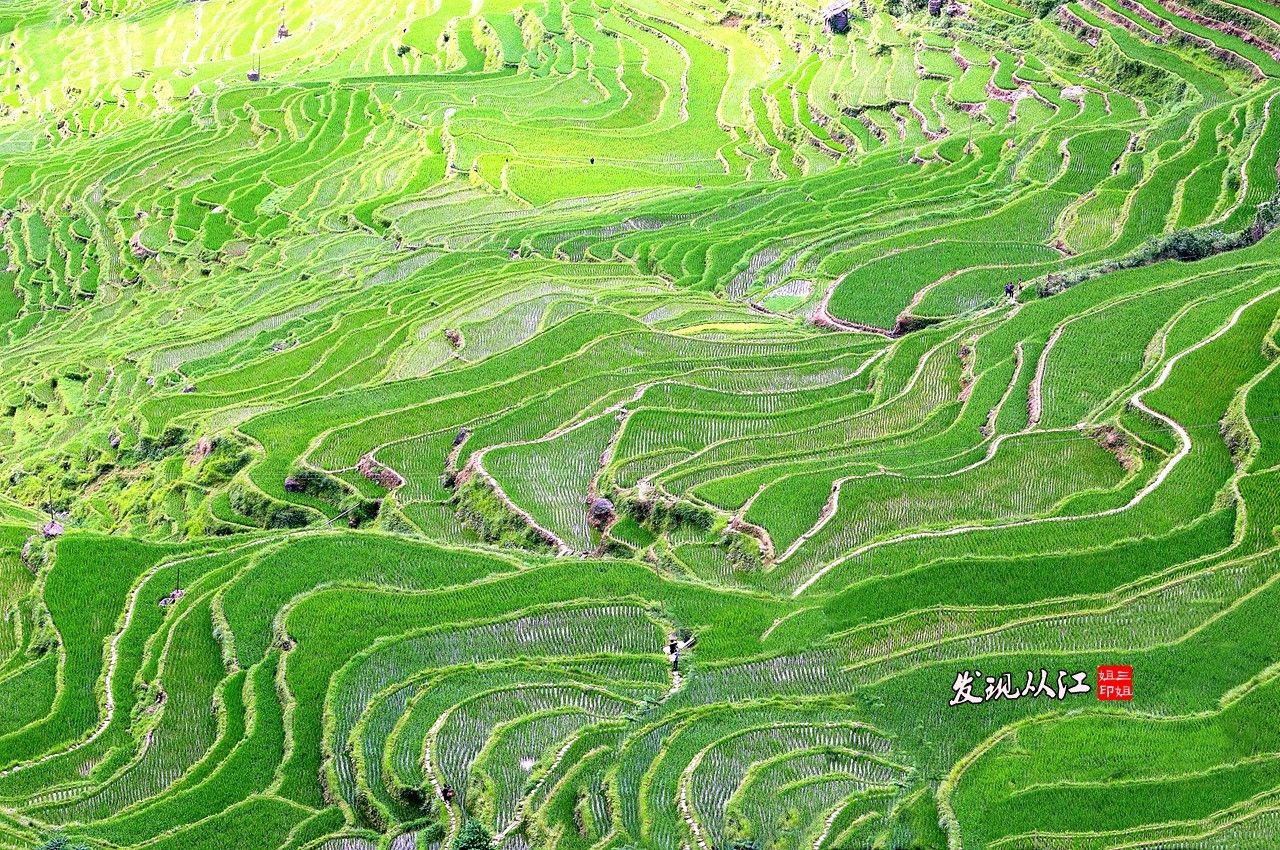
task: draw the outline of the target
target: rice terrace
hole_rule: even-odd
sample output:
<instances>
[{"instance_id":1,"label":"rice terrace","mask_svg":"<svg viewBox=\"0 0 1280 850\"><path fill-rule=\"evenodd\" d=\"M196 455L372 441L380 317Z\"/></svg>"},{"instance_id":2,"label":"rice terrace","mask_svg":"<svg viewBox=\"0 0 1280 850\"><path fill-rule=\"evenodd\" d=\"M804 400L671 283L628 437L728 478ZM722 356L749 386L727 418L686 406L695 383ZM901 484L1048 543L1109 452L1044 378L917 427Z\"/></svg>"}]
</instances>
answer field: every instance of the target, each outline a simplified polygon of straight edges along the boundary
<instances>
[{"instance_id":1,"label":"rice terrace","mask_svg":"<svg viewBox=\"0 0 1280 850\"><path fill-rule=\"evenodd\" d=\"M1280 835L1280 4L1270 0L242 0L0 0L0 850L1277 850Z\"/></svg>"}]
</instances>

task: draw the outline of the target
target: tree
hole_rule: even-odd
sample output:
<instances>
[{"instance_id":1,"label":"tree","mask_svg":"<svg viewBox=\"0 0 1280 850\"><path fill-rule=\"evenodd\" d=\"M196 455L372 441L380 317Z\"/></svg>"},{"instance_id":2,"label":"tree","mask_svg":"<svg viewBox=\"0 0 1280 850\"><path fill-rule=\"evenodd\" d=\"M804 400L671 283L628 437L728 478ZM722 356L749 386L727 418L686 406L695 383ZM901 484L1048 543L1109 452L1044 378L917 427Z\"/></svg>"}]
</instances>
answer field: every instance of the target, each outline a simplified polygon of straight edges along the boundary
<instances>
[{"instance_id":1,"label":"tree","mask_svg":"<svg viewBox=\"0 0 1280 850\"><path fill-rule=\"evenodd\" d=\"M491 850L493 839L488 830L478 820L468 820L461 828L451 845L451 850Z\"/></svg>"},{"instance_id":2,"label":"tree","mask_svg":"<svg viewBox=\"0 0 1280 850\"><path fill-rule=\"evenodd\" d=\"M59 833L51 837L41 846L40 850L90 850L88 845L81 842L72 844L68 837L64 834Z\"/></svg>"},{"instance_id":3,"label":"tree","mask_svg":"<svg viewBox=\"0 0 1280 850\"><path fill-rule=\"evenodd\" d=\"M1176 259L1186 261L1201 259L1216 253L1228 245L1228 237L1220 231L1211 229L1195 229L1181 228L1154 242L1156 259Z\"/></svg>"}]
</instances>

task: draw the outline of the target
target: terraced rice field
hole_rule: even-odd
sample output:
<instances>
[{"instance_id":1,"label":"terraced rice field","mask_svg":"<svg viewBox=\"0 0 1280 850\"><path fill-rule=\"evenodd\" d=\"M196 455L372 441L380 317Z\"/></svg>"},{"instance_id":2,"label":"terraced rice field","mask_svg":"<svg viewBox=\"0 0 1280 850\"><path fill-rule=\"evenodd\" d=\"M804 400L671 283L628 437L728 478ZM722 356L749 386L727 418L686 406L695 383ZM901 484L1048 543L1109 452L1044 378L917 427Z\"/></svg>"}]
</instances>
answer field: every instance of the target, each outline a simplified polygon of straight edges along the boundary
<instances>
[{"instance_id":1,"label":"terraced rice field","mask_svg":"<svg viewBox=\"0 0 1280 850\"><path fill-rule=\"evenodd\" d=\"M1280 234L1280 7L1269 0L976 0L857 0L842 11L807 0L330 0L0 0L0 846L175 849L437 850L481 829L503 850L942 850L1270 849L1280 846ZM1132 700L1104 700L1103 665L1133 667Z\"/></svg>"}]
</instances>

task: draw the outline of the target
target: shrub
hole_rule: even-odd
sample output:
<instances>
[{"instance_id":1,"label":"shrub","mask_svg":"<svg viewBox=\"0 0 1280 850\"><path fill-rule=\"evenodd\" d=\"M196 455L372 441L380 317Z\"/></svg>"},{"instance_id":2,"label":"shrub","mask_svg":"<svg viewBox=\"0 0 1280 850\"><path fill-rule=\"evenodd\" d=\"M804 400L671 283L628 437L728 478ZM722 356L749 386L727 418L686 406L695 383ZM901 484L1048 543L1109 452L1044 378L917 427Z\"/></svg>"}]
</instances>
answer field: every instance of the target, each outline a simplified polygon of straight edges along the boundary
<instances>
[{"instance_id":1,"label":"shrub","mask_svg":"<svg viewBox=\"0 0 1280 850\"><path fill-rule=\"evenodd\" d=\"M1135 268L1169 260L1191 262L1225 252L1248 247L1255 244L1280 224L1280 192L1259 205L1253 224L1246 229L1233 233L1227 233L1215 228L1182 228L1164 235L1152 237L1133 253L1119 259L1106 261L1092 266L1046 275L1043 281L1035 286L1036 294L1042 297L1055 294L1087 280L1119 270Z\"/></svg>"},{"instance_id":2,"label":"shrub","mask_svg":"<svg viewBox=\"0 0 1280 850\"><path fill-rule=\"evenodd\" d=\"M238 484L232 486L228 492L229 501L233 509L239 514L257 521L267 528L296 528L308 525L311 516L305 509L278 501L252 488Z\"/></svg>"},{"instance_id":3,"label":"shrub","mask_svg":"<svg viewBox=\"0 0 1280 850\"><path fill-rule=\"evenodd\" d=\"M180 451L187 439L187 432L183 429L176 426L168 426L159 437L142 436L129 454L131 460L135 462L158 460L176 453Z\"/></svg>"},{"instance_id":4,"label":"shrub","mask_svg":"<svg viewBox=\"0 0 1280 850\"><path fill-rule=\"evenodd\" d=\"M72 843L66 835L60 833L51 837L41 846L40 850L90 850L89 846L82 842Z\"/></svg>"},{"instance_id":5,"label":"shrub","mask_svg":"<svg viewBox=\"0 0 1280 850\"><path fill-rule=\"evenodd\" d=\"M1138 255L1145 255L1152 261L1171 259L1186 261L1198 260L1237 246L1238 238L1234 238L1216 229L1196 229L1182 228L1164 236L1152 238Z\"/></svg>"},{"instance_id":6,"label":"shrub","mask_svg":"<svg viewBox=\"0 0 1280 850\"><path fill-rule=\"evenodd\" d=\"M286 491L303 493L334 506L340 513L346 515L350 526L357 527L369 522L377 516L381 500L364 499L334 477L322 471L296 465L284 481Z\"/></svg>"},{"instance_id":7,"label":"shrub","mask_svg":"<svg viewBox=\"0 0 1280 850\"><path fill-rule=\"evenodd\" d=\"M462 525L474 531L487 541L501 546L545 551L551 547L522 518L511 512L494 491L477 477L473 476L460 487L455 495L456 515Z\"/></svg>"},{"instance_id":8,"label":"shrub","mask_svg":"<svg viewBox=\"0 0 1280 850\"><path fill-rule=\"evenodd\" d=\"M628 515L647 529L658 534L666 533L682 526L688 526L703 530L710 530L715 523L716 514L708 508L686 500L661 498L647 499L629 495L620 500L617 506L620 515Z\"/></svg>"},{"instance_id":9,"label":"shrub","mask_svg":"<svg viewBox=\"0 0 1280 850\"><path fill-rule=\"evenodd\" d=\"M213 485L227 482L238 472L248 464L251 459L250 453L234 441L224 438L214 439L212 451L202 462L197 477L198 482L207 485Z\"/></svg>"},{"instance_id":10,"label":"shrub","mask_svg":"<svg viewBox=\"0 0 1280 850\"><path fill-rule=\"evenodd\" d=\"M490 850L493 840L491 835L481 822L474 820L468 820L463 826L451 844L451 850Z\"/></svg>"},{"instance_id":11,"label":"shrub","mask_svg":"<svg viewBox=\"0 0 1280 850\"><path fill-rule=\"evenodd\" d=\"M763 569L763 560L759 541L753 536L739 532L727 532L722 542L726 546L728 560L737 572L756 572Z\"/></svg>"}]
</instances>

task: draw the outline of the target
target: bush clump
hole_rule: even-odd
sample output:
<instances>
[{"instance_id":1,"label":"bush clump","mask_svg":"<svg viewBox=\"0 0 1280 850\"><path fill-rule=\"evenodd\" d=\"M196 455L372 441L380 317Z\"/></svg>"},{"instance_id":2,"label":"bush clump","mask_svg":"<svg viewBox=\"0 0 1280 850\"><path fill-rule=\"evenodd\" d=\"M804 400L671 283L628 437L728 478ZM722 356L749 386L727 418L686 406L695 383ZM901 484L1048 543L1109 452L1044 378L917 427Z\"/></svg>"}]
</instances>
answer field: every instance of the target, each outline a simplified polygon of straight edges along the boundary
<instances>
[{"instance_id":1,"label":"bush clump","mask_svg":"<svg viewBox=\"0 0 1280 850\"><path fill-rule=\"evenodd\" d=\"M1181 228L1170 233L1150 238L1139 248L1127 256L1085 268L1047 275L1034 289L1040 298L1056 294L1084 281L1115 271L1140 267L1163 261L1193 262L1229 251L1251 247L1280 225L1280 191L1267 200L1260 204L1253 222L1249 227L1234 233L1227 233L1215 228Z\"/></svg>"},{"instance_id":2,"label":"bush clump","mask_svg":"<svg viewBox=\"0 0 1280 850\"><path fill-rule=\"evenodd\" d=\"M251 461L251 453L241 445L232 440L220 437L214 439L209 454L201 461L196 478L197 483L207 486L215 486L229 481Z\"/></svg>"},{"instance_id":3,"label":"bush clump","mask_svg":"<svg viewBox=\"0 0 1280 850\"><path fill-rule=\"evenodd\" d=\"M510 548L522 548L545 551L553 548L548 541L544 540L523 518L511 512L494 491L474 475L459 487L454 498L457 519L465 527L475 532L487 542Z\"/></svg>"},{"instance_id":4,"label":"bush clump","mask_svg":"<svg viewBox=\"0 0 1280 850\"><path fill-rule=\"evenodd\" d=\"M306 509L276 500L257 490L239 483L228 490L228 498L232 508L240 515L254 520L269 529L300 528L309 524L312 516Z\"/></svg>"},{"instance_id":5,"label":"bush clump","mask_svg":"<svg viewBox=\"0 0 1280 850\"><path fill-rule=\"evenodd\" d=\"M618 506L619 513L630 516L648 530L656 534L665 534L685 525L702 530L710 530L714 525L716 516L710 509L686 500L666 498L644 498L634 495L629 495L621 500Z\"/></svg>"},{"instance_id":6,"label":"bush clump","mask_svg":"<svg viewBox=\"0 0 1280 850\"><path fill-rule=\"evenodd\" d=\"M745 533L734 531L727 531L722 541L727 551L727 558L735 571L740 572L757 572L762 570L764 566L764 561L760 542L753 536Z\"/></svg>"},{"instance_id":7,"label":"bush clump","mask_svg":"<svg viewBox=\"0 0 1280 850\"><path fill-rule=\"evenodd\" d=\"M159 437L141 436L134 447L125 453L127 461L134 462L155 461L179 453L183 448L188 439L188 433L183 429L176 426L168 426Z\"/></svg>"},{"instance_id":8,"label":"bush clump","mask_svg":"<svg viewBox=\"0 0 1280 850\"><path fill-rule=\"evenodd\" d=\"M493 843L492 836L479 820L470 819L464 824L451 844L451 850L490 850Z\"/></svg>"},{"instance_id":9,"label":"bush clump","mask_svg":"<svg viewBox=\"0 0 1280 850\"><path fill-rule=\"evenodd\" d=\"M65 834L59 833L46 840L41 846L39 850L91 850L88 844L81 842L72 842Z\"/></svg>"},{"instance_id":10,"label":"bush clump","mask_svg":"<svg viewBox=\"0 0 1280 850\"><path fill-rule=\"evenodd\" d=\"M1198 229L1182 228L1162 237L1151 238L1137 255L1139 261L1151 262L1165 260L1194 261L1241 246L1241 234L1229 235L1217 229L1204 228Z\"/></svg>"},{"instance_id":11,"label":"bush clump","mask_svg":"<svg viewBox=\"0 0 1280 850\"><path fill-rule=\"evenodd\" d=\"M330 475L318 470L297 466L290 473L285 480L285 489L291 492L302 493L334 506L340 513L345 515L349 526L357 527L373 520L377 516L381 501L362 497Z\"/></svg>"}]
</instances>

